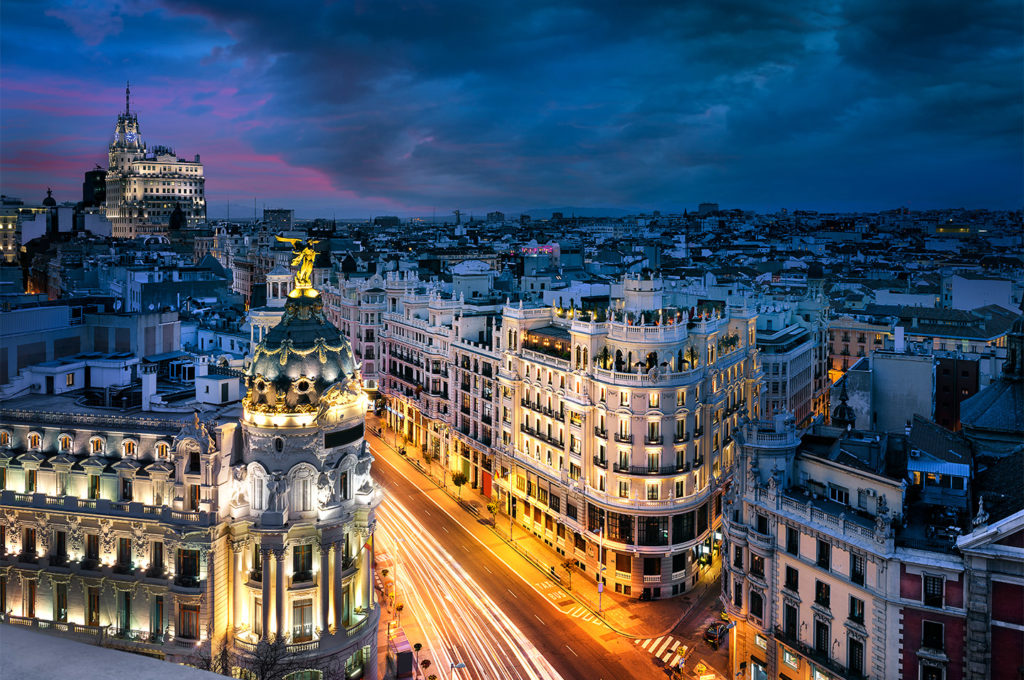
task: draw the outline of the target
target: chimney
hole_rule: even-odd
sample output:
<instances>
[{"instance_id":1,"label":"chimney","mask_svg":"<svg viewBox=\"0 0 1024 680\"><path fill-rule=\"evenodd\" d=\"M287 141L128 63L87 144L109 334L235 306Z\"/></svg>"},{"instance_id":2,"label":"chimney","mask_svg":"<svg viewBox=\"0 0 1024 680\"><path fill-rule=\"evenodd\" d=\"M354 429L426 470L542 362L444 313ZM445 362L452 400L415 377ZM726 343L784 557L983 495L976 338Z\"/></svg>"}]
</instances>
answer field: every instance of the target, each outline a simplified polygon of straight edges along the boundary
<instances>
[{"instance_id":1,"label":"chimney","mask_svg":"<svg viewBox=\"0 0 1024 680\"><path fill-rule=\"evenodd\" d=\"M904 328L901 326L896 326L894 330L895 336L895 352L899 353L903 353L906 351L906 347L904 333Z\"/></svg>"},{"instance_id":2,"label":"chimney","mask_svg":"<svg viewBox=\"0 0 1024 680\"><path fill-rule=\"evenodd\" d=\"M141 367L142 371L142 411L148 411L152 410L151 402L156 395L156 384L157 378L156 374L157 368L157 364L146 364Z\"/></svg>"},{"instance_id":3,"label":"chimney","mask_svg":"<svg viewBox=\"0 0 1024 680\"><path fill-rule=\"evenodd\" d=\"M195 367L195 376L196 378L209 375L209 357L205 356L201 356L196 358Z\"/></svg>"}]
</instances>

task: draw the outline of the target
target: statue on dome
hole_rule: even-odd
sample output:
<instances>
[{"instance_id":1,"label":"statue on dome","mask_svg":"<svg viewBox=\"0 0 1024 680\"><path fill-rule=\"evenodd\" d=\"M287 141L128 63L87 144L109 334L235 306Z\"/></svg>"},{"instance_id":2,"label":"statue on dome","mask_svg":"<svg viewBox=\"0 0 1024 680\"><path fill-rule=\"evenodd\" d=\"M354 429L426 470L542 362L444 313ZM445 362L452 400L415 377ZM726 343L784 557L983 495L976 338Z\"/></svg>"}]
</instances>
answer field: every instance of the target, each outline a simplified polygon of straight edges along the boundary
<instances>
[{"instance_id":1,"label":"statue on dome","mask_svg":"<svg viewBox=\"0 0 1024 680\"><path fill-rule=\"evenodd\" d=\"M313 247L320 241L307 239L287 238L277 235L276 239L281 242L292 244L293 253L296 257L292 260L291 265L300 267L294 277L295 289L312 289L312 271L317 254Z\"/></svg>"}]
</instances>

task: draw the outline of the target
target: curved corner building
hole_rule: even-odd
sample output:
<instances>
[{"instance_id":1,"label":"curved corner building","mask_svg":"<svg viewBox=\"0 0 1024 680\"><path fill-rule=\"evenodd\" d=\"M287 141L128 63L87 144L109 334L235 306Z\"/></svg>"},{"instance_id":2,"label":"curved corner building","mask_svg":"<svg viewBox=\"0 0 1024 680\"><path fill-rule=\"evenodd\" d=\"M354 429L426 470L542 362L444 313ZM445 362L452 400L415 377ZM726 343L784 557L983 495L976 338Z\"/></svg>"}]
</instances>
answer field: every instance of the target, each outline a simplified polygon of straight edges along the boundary
<instances>
[{"instance_id":1,"label":"curved corner building","mask_svg":"<svg viewBox=\"0 0 1024 680\"><path fill-rule=\"evenodd\" d=\"M321 297L316 289L299 285L289 293L283 318L255 348L243 404L241 457L231 466L237 488L231 508L234 586L232 592L236 652L254 653L259 640L284 636L290 651L309 657L311 669L346 665L346 677L377 678L376 648L379 611L372 590L374 512L381 494L369 475L372 457L364 439L365 400L349 342L324 316Z\"/></svg>"},{"instance_id":2,"label":"curved corner building","mask_svg":"<svg viewBox=\"0 0 1024 680\"><path fill-rule=\"evenodd\" d=\"M382 496L370 477L372 457L363 438L365 407L358 373L349 344L323 314L320 294L309 285L291 290L281 322L269 330L254 352L241 419L221 412L208 416L152 411L138 416L95 408L47 394L45 400L0 403L0 622L47 630L87 642L134 651L178 663L201 664L227 650L237 676L267 663L262 641L284 640L286 650L274 646L270 656L281 655L289 678L376 678L379 610L372 589L374 511Z\"/></svg>"}]
</instances>

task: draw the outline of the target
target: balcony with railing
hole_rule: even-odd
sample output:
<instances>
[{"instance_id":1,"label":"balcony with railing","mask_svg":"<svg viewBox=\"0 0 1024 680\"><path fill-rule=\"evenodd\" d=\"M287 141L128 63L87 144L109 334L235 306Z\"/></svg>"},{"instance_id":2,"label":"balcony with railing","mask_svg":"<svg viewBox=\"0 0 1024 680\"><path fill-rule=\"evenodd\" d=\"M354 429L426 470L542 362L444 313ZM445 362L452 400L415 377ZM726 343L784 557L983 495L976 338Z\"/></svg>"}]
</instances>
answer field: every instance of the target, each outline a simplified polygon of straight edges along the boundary
<instances>
[{"instance_id":1,"label":"balcony with railing","mask_svg":"<svg viewBox=\"0 0 1024 680\"><path fill-rule=\"evenodd\" d=\"M662 435L659 434L655 436L648 435L644 437L644 444L647 446L656 446L664 444L664 439Z\"/></svg>"},{"instance_id":2,"label":"balcony with railing","mask_svg":"<svg viewBox=\"0 0 1024 680\"><path fill-rule=\"evenodd\" d=\"M850 669L830 657L828 653L803 642L792 632L788 632L781 627L775 627L775 637L784 644L788 646L806 658L826 668L832 673L849 680L865 680L866 676Z\"/></svg>"},{"instance_id":3,"label":"balcony with railing","mask_svg":"<svg viewBox=\"0 0 1024 680\"><path fill-rule=\"evenodd\" d=\"M595 455L593 458L593 464L606 470L608 466L608 460Z\"/></svg>"},{"instance_id":4,"label":"balcony with railing","mask_svg":"<svg viewBox=\"0 0 1024 680\"><path fill-rule=\"evenodd\" d=\"M621 443L625 443L632 444L633 440L632 434L625 434L620 432L616 432L614 436L614 441Z\"/></svg>"},{"instance_id":5,"label":"balcony with railing","mask_svg":"<svg viewBox=\"0 0 1024 680\"><path fill-rule=\"evenodd\" d=\"M673 464L657 466L651 466L621 465L617 463L613 465L613 471L620 474L641 475L649 476L664 475L669 475L687 471L689 467L685 464Z\"/></svg>"}]
</instances>

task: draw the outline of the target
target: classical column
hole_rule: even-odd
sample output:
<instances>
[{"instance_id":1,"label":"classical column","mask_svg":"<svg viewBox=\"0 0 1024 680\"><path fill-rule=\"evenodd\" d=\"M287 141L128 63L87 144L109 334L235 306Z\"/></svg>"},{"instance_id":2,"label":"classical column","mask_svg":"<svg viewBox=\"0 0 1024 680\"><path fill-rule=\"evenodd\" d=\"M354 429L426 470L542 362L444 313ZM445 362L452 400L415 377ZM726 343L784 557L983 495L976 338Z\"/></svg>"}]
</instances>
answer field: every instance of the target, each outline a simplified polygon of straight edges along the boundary
<instances>
[{"instance_id":1,"label":"classical column","mask_svg":"<svg viewBox=\"0 0 1024 680\"><path fill-rule=\"evenodd\" d=\"M262 613L261 630L263 636L268 637L270 632L269 625L269 616L271 608L271 561L272 552L268 549L258 546L261 551L262 569Z\"/></svg>"},{"instance_id":2,"label":"classical column","mask_svg":"<svg viewBox=\"0 0 1024 680\"><path fill-rule=\"evenodd\" d=\"M360 575L364 592L363 603L368 616L372 607L373 599L373 590L372 586L373 572L373 547L372 534L368 533L366 539L361 538L363 541L363 551L364 555L363 568Z\"/></svg>"},{"instance_id":3,"label":"classical column","mask_svg":"<svg viewBox=\"0 0 1024 680\"><path fill-rule=\"evenodd\" d=\"M232 547L234 552L234 567L232 575L233 590L232 591L232 627L236 629L244 622L243 597L244 565L245 549L246 545L245 541L237 541L232 543Z\"/></svg>"},{"instance_id":4,"label":"classical column","mask_svg":"<svg viewBox=\"0 0 1024 680\"><path fill-rule=\"evenodd\" d=\"M343 543L337 542L331 545L331 550L333 554L333 586L334 608L334 620L337 631L342 631L344 627L343 592L343 581L342 576L344 569L344 562Z\"/></svg>"},{"instance_id":5,"label":"classical column","mask_svg":"<svg viewBox=\"0 0 1024 680\"><path fill-rule=\"evenodd\" d=\"M331 582L330 573L330 547L326 544L321 543L320 548L320 557L321 561L319 586L321 610L320 625L322 631L322 635L326 635L330 626L330 586Z\"/></svg>"},{"instance_id":6,"label":"classical column","mask_svg":"<svg viewBox=\"0 0 1024 680\"><path fill-rule=\"evenodd\" d=\"M285 614L284 610L285 604L285 592L284 571L285 549L281 548L273 550L275 560L275 604L276 626L276 634L280 637L284 635L285 630Z\"/></svg>"}]
</instances>

